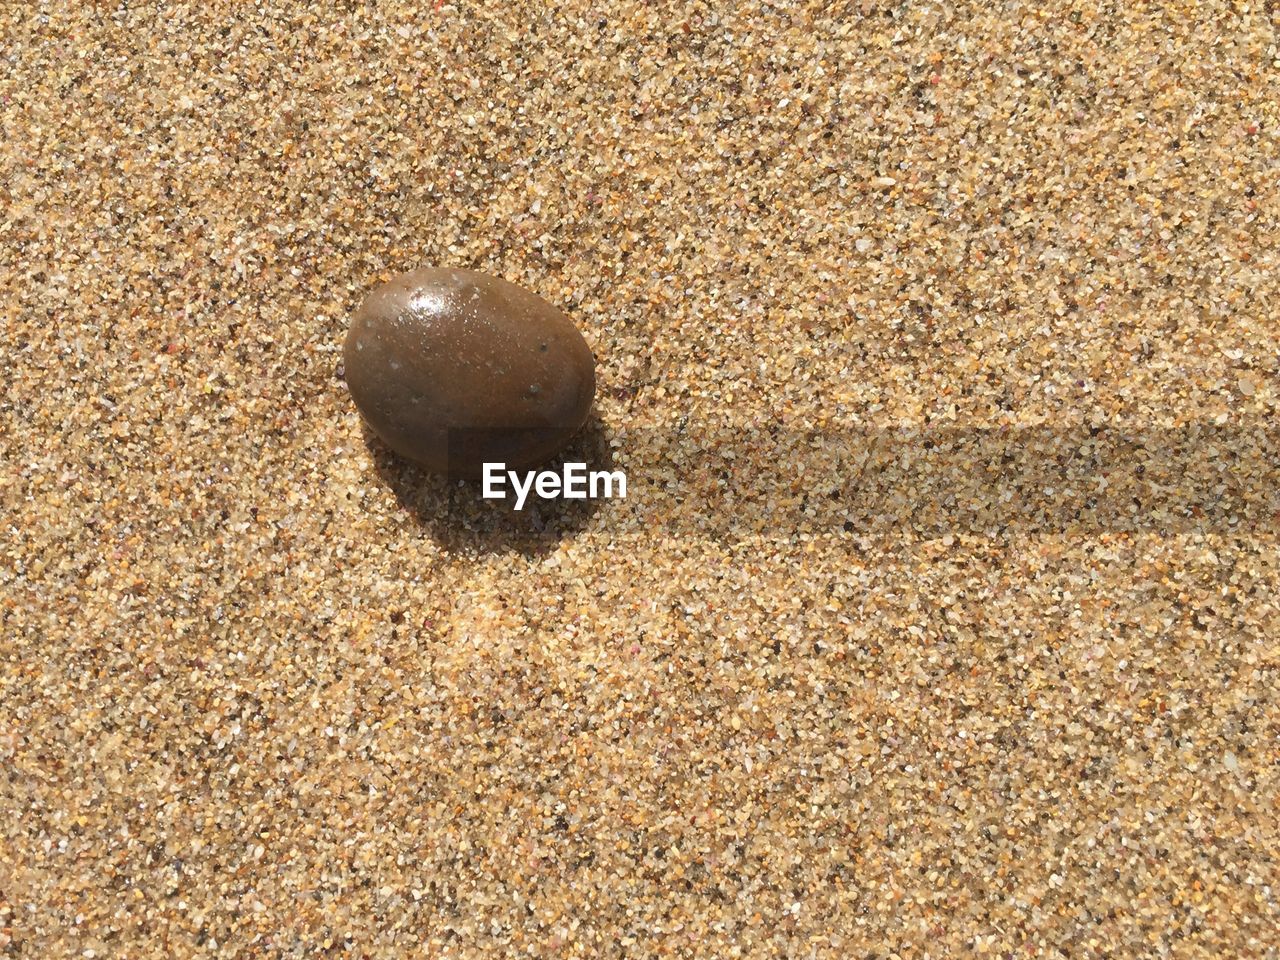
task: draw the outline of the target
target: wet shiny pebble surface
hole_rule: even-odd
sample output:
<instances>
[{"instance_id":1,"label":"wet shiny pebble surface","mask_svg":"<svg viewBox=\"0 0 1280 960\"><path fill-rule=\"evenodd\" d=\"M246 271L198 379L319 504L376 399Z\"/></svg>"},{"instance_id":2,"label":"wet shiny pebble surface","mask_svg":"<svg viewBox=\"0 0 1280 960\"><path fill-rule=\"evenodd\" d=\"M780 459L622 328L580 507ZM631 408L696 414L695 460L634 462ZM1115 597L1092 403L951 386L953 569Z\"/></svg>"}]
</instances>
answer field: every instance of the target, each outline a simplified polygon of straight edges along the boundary
<instances>
[{"instance_id":1,"label":"wet shiny pebble surface","mask_svg":"<svg viewBox=\"0 0 1280 960\"><path fill-rule=\"evenodd\" d=\"M378 437L396 453L438 473L461 477L478 477L485 462L504 462L510 467L530 467L555 455L582 425L589 414L595 387L594 359L586 340L563 312L534 293L498 277L463 269L423 268L394 277L371 290L355 314L344 346L345 377L358 410Z\"/></svg>"}]
</instances>

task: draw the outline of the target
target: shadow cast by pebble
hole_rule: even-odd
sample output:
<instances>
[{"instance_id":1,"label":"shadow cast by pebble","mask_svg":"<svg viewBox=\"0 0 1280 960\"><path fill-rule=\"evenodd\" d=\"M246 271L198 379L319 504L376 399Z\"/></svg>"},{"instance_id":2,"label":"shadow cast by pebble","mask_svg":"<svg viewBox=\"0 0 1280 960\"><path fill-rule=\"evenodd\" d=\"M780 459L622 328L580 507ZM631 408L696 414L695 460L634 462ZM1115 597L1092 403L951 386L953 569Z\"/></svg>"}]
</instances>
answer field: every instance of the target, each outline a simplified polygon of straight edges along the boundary
<instances>
[{"instance_id":1,"label":"shadow cast by pebble","mask_svg":"<svg viewBox=\"0 0 1280 960\"><path fill-rule=\"evenodd\" d=\"M506 499L483 499L481 481L449 479L428 472L393 453L365 423L361 425L376 471L415 522L447 550L459 553L491 553L514 550L531 557L551 552L562 540L586 528L605 502L597 499L558 499L543 500L531 495L519 512L509 491ZM593 409L587 421L560 455L534 469L559 472L565 462L584 462L589 470L613 470L613 460L608 431Z\"/></svg>"}]
</instances>

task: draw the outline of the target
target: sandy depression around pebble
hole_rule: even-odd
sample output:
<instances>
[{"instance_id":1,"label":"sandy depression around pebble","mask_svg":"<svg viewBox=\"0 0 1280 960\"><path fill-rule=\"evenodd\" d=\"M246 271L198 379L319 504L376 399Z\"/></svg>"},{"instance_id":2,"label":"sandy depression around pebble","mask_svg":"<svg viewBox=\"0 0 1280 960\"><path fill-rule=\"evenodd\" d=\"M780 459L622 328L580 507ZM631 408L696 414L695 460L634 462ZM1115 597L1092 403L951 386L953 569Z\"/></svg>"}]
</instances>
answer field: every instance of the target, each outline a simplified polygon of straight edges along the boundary
<instances>
[{"instance_id":1,"label":"sandy depression around pebble","mask_svg":"<svg viewBox=\"0 0 1280 960\"><path fill-rule=\"evenodd\" d=\"M1277 948L1278 760L1277 465L1280 14L1273 3L281 3L2 3L0 8L0 891L0 957L1271 957ZM364 431L343 380L340 349L352 312L371 285L424 263L480 269L525 286L569 313L599 358L596 412L570 453L628 473L628 498L510 512L395 461Z\"/></svg>"}]
</instances>

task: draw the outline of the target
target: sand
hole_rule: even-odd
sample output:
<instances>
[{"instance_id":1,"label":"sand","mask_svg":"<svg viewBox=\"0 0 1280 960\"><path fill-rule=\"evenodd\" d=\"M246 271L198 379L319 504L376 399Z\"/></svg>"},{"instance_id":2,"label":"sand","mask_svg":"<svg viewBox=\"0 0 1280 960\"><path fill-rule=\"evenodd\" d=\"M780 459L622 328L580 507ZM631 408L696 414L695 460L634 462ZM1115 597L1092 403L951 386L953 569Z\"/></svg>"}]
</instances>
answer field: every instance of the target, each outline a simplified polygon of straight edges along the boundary
<instances>
[{"instance_id":1,"label":"sand","mask_svg":"<svg viewBox=\"0 0 1280 960\"><path fill-rule=\"evenodd\" d=\"M0 7L0 441L0 957L1276 957L1280 642L1276 408L1280 379L1280 56L1274 3L387 3L65 2ZM570 454L627 472L628 498L511 512L402 465L369 439L344 387L340 349L351 313L370 285L423 263L480 269L522 284L570 313L598 357L597 414Z\"/></svg>"}]
</instances>

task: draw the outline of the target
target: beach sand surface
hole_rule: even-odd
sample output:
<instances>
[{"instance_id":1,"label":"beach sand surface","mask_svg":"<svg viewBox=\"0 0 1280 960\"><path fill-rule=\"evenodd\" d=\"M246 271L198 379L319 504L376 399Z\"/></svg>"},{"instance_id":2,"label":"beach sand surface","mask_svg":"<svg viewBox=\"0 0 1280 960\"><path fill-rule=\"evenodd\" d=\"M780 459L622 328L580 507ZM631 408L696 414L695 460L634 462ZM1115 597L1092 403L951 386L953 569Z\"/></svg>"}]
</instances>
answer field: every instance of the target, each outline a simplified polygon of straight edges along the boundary
<instances>
[{"instance_id":1,"label":"beach sand surface","mask_svg":"<svg viewBox=\"0 0 1280 960\"><path fill-rule=\"evenodd\" d=\"M1254 3L499 3L60 2L0 6L0 855L0 957L280 957L1275 957L1277 948L1280 635L1276 410L1280 379L1280 8ZM421 264L474 268L520 283L569 313L598 359L596 413L565 456L627 473L627 498L533 505L519 513L397 461L364 430L344 384L341 348L351 315L370 286Z\"/></svg>"}]
</instances>

